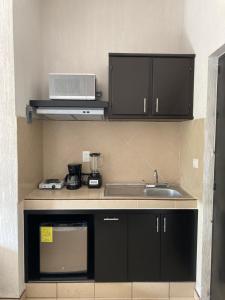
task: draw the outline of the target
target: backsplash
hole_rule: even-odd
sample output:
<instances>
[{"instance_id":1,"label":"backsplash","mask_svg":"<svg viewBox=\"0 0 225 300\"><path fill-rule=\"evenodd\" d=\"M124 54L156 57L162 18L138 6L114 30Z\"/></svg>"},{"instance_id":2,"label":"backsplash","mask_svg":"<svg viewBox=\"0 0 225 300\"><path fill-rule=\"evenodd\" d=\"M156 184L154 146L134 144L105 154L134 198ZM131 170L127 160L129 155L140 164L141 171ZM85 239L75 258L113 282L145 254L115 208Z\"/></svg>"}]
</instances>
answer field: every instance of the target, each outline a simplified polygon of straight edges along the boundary
<instances>
[{"instance_id":1,"label":"backsplash","mask_svg":"<svg viewBox=\"0 0 225 300\"><path fill-rule=\"evenodd\" d=\"M101 152L103 155L103 167L102 171L104 182L129 181L140 181L144 180L148 182L154 181L153 173L154 169L158 169L160 181L167 181L171 183L179 183L180 179L180 124L182 123L164 123L142 122L56 122L45 121L43 125L43 139L44 155L43 170L45 178L63 178L67 172L67 164L74 162L82 162L82 151L87 150ZM87 162L84 171L88 171Z\"/></svg>"},{"instance_id":2,"label":"backsplash","mask_svg":"<svg viewBox=\"0 0 225 300\"><path fill-rule=\"evenodd\" d=\"M202 200L203 176L203 170L204 164L203 160L204 154L204 119L197 119L189 122L185 122L182 124L181 147L181 153L180 176L180 183L184 189L188 191L194 196L195 196L200 200ZM199 165L197 169L192 167L192 163L193 158L197 158L199 161Z\"/></svg>"},{"instance_id":3,"label":"backsplash","mask_svg":"<svg viewBox=\"0 0 225 300\"><path fill-rule=\"evenodd\" d=\"M25 118L18 118L19 170L19 183L23 190L23 194L37 185L42 178L63 177L67 172L67 164L73 162L82 162L82 151L86 150L95 151L100 151L103 155L103 168L102 173L105 182L128 181L139 181L144 180L148 182L154 182L153 173L154 169L158 169L160 181L167 181L170 183L178 183L195 196L201 199L202 186L203 158L204 142L204 120L202 119L178 123L131 122L62 122L36 121L31 125L26 123ZM193 158L199 158L199 169L193 169L192 163ZM89 163L84 163L84 171L88 171Z\"/></svg>"}]
</instances>

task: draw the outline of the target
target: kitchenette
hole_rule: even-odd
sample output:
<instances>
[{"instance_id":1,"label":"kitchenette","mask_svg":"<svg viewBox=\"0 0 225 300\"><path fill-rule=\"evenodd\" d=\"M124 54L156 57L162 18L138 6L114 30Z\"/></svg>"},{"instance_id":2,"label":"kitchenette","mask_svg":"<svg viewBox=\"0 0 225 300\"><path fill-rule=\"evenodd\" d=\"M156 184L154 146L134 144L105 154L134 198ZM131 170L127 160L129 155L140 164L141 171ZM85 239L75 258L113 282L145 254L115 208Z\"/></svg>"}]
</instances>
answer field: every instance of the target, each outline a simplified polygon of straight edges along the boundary
<instances>
[{"instance_id":1,"label":"kitchenette","mask_svg":"<svg viewBox=\"0 0 225 300\"><path fill-rule=\"evenodd\" d=\"M41 123L41 130L42 168L42 180L24 196L24 251L26 294L27 298L35 298L37 294L44 295L45 287L51 290L49 297L66 298L142 298L156 299L178 297L193 297L195 292L197 256L198 206L198 194L193 187L189 190L189 176L183 174L187 142L184 136L184 124L193 119L193 101L194 55L160 54L138 54L110 53L108 58L109 80L109 101L104 101L98 87L95 74L49 73L49 100L31 100L26 108L27 126L37 126ZM199 158L194 158L192 169L198 169ZM84 294L85 286L90 288L90 293Z\"/></svg>"}]
</instances>

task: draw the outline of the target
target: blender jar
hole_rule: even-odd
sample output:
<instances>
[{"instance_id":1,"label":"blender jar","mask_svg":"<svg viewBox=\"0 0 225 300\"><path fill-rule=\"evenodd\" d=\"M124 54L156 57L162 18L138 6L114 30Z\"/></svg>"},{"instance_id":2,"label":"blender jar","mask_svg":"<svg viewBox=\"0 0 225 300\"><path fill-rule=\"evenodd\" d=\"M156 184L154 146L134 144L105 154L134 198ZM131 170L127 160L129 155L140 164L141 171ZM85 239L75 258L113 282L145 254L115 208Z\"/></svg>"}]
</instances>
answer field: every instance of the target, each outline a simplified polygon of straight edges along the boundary
<instances>
[{"instance_id":1,"label":"blender jar","mask_svg":"<svg viewBox=\"0 0 225 300\"><path fill-rule=\"evenodd\" d=\"M90 153L90 167L91 173L97 174L95 173L100 173L100 158L101 154L99 153Z\"/></svg>"}]
</instances>

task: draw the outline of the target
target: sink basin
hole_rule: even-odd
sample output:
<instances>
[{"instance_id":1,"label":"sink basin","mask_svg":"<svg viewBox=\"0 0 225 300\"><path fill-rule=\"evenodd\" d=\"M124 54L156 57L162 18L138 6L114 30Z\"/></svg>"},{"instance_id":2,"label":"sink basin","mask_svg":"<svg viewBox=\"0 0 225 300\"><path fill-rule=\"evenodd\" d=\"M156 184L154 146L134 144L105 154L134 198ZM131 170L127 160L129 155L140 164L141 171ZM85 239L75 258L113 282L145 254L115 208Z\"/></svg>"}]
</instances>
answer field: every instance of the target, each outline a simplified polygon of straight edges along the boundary
<instances>
[{"instance_id":1,"label":"sink basin","mask_svg":"<svg viewBox=\"0 0 225 300\"><path fill-rule=\"evenodd\" d=\"M171 188L160 188L154 187L156 188L148 188L144 189L144 192L145 196L154 197L158 197L163 198L161 197L170 198L181 198L183 197L181 191L180 193L177 189Z\"/></svg>"},{"instance_id":2,"label":"sink basin","mask_svg":"<svg viewBox=\"0 0 225 300\"><path fill-rule=\"evenodd\" d=\"M161 199L188 198L192 198L192 197L179 187L171 186L166 186L162 187L156 186L148 186L148 187L144 184L118 184L114 183L116 184L106 184L105 187L104 195L107 197L147 197L157 199L157 198Z\"/></svg>"},{"instance_id":3,"label":"sink basin","mask_svg":"<svg viewBox=\"0 0 225 300\"><path fill-rule=\"evenodd\" d=\"M144 196L144 192L145 186L144 184L106 184L105 189L105 196L116 196L114 197L122 196L126 197L127 196L135 197L136 196Z\"/></svg>"}]
</instances>

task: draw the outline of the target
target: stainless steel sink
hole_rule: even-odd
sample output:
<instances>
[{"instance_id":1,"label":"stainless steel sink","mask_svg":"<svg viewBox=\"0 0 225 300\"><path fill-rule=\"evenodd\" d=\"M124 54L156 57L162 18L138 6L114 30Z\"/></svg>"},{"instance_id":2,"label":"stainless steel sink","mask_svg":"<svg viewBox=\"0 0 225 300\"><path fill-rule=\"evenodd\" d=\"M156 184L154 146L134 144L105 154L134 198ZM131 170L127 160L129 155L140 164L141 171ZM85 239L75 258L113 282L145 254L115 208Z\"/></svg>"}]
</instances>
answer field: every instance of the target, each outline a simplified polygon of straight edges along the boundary
<instances>
[{"instance_id":1,"label":"stainless steel sink","mask_svg":"<svg viewBox=\"0 0 225 300\"><path fill-rule=\"evenodd\" d=\"M116 184L106 184L105 187L105 196L116 196L114 197L122 196L124 197L129 196L133 197L138 196L143 196L144 194L145 185L143 184L118 184L114 183Z\"/></svg>"},{"instance_id":2,"label":"stainless steel sink","mask_svg":"<svg viewBox=\"0 0 225 300\"><path fill-rule=\"evenodd\" d=\"M144 189L144 192L145 196L154 197L158 197L163 198L161 197L170 198L181 198L183 197L181 192L174 188L167 188L169 187L163 188L159 188L156 187L152 188L148 188Z\"/></svg>"},{"instance_id":3,"label":"stainless steel sink","mask_svg":"<svg viewBox=\"0 0 225 300\"><path fill-rule=\"evenodd\" d=\"M179 187L171 186L147 186L144 184L119 184L113 183L115 184L106 184L105 187L104 195L107 197L148 197L157 199L157 198L161 199L180 198L192 198L191 196Z\"/></svg>"}]
</instances>

